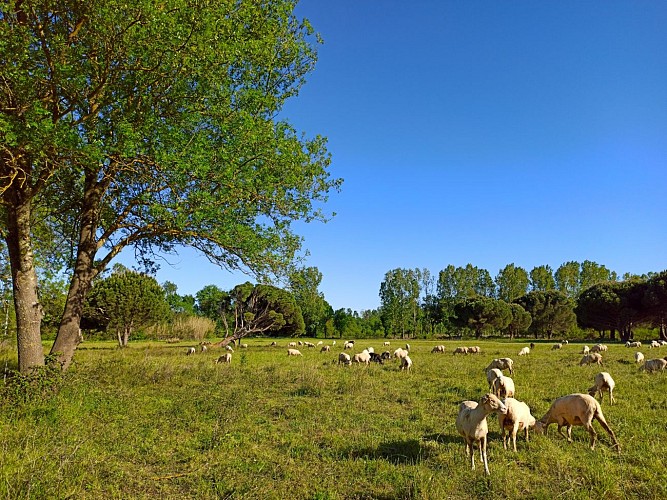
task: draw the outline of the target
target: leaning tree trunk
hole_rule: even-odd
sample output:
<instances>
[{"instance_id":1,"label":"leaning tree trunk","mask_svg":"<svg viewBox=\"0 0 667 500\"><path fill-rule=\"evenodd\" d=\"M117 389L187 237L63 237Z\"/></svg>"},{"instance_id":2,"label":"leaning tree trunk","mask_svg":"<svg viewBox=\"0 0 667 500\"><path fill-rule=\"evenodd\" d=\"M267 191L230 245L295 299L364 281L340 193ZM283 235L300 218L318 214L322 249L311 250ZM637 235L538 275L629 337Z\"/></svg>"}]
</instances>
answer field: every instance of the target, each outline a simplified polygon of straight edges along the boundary
<instances>
[{"instance_id":1,"label":"leaning tree trunk","mask_svg":"<svg viewBox=\"0 0 667 500\"><path fill-rule=\"evenodd\" d=\"M35 269L30 230L31 206L30 201L19 202L20 193L17 193L16 200L7 209L7 233L6 240L10 261L13 285L13 290L17 327L17 339L18 365L20 372L26 372L35 367L44 365L44 356L40 331L42 315L42 308L39 302L37 273Z\"/></svg>"}]
</instances>

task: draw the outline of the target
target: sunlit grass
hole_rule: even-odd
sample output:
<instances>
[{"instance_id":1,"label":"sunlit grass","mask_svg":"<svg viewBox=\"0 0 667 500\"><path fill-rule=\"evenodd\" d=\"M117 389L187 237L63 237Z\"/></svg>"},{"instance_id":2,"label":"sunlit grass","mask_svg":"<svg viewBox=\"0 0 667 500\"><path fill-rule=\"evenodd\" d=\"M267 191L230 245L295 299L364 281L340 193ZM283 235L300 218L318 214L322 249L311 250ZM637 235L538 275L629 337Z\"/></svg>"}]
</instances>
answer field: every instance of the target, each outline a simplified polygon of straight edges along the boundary
<instances>
[{"instance_id":1,"label":"sunlit grass","mask_svg":"<svg viewBox=\"0 0 667 500\"><path fill-rule=\"evenodd\" d=\"M608 435L595 423L600 439L595 451L588 449L588 435L581 427L573 430L574 443L568 444L552 427L547 436L532 436L529 444L520 436L517 454L503 450L496 417L490 417L489 462L492 476L486 478L481 467L471 471L464 457L463 442L453 426L460 401L479 398L488 388L483 368L495 357L513 357L518 399L527 402L538 419L556 397L589 388L599 367L579 367L580 346L571 344L559 352L542 343L527 357L516 356L523 343L474 342L482 347L482 355L452 356L452 349L465 342L446 342L446 354L431 354L435 342L411 341L414 370L401 373L395 360L381 365L343 367L336 364L338 349L325 353L302 347L303 358L286 357L286 339L275 349L267 339L249 339L249 348L235 351L231 365L214 364L220 350L185 357L185 345L141 342L119 351L113 343L83 343L55 396L38 398L27 404L4 404L0 412L0 498L302 498L335 499L364 498L629 498L666 498L667 492L664 451L667 440L667 373L646 375L633 362L634 350L613 344L604 356L604 368L616 379L616 405L603 404L603 411L623 447L620 456L611 448ZM379 341L359 341L355 352L369 345L383 351ZM667 353L645 350L648 358Z\"/></svg>"}]
</instances>

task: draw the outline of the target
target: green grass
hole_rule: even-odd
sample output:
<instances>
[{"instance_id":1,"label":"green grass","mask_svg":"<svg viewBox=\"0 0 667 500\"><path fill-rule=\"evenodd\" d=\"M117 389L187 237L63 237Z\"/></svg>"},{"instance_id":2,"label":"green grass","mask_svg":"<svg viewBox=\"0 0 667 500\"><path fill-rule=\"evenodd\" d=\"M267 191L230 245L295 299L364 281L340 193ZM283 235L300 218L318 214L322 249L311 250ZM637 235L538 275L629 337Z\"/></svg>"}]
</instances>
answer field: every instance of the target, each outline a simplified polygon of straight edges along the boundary
<instances>
[{"instance_id":1,"label":"green grass","mask_svg":"<svg viewBox=\"0 0 667 500\"><path fill-rule=\"evenodd\" d=\"M467 342L446 342L447 354L430 354L434 342L411 341L414 368L411 373L400 372L396 361L380 365L343 367L335 362L341 343L329 354L301 347L303 358L287 358L285 339L272 349L267 339L249 339L250 349L235 351L231 366L213 363L221 350L185 357L185 344L135 343L121 351L111 343L84 343L55 394L44 388L34 391L45 395L25 404L5 397L0 412L0 498L212 498L307 499L588 498L667 498L666 470L667 374L644 374L632 363L635 350L614 344L604 356L605 368L617 382L615 406L603 402L603 410L623 449L619 456L611 447L608 435L595 423L600 438L595 451L588 449L588 434L580 427L573 428L574 443L569 444L551 428L547 436L532 436L529 445L520 436L517 453L503 450L496 416L489 418L489 478L480 466L473 472L465 459L463 441L454 428L458 404L464 399L477 399L488 389L483 368L495 357L513 357L518 399L527 402L538 419L557 396L584 391L592 384L597 367L578 367L581 346L571 344L560 351L550 351L550 344L541 344L527 358L515 356L523 343L473 342L482 347L482 355L452 356L452 348ZM381 341L358 341L356 352L369 345L381 352ZM667 355L665 350L643 350L648 358ZM13 353L0 352L2 365ZM393 340L391 350L402 343Z\"/></svg>"}]
</instances>

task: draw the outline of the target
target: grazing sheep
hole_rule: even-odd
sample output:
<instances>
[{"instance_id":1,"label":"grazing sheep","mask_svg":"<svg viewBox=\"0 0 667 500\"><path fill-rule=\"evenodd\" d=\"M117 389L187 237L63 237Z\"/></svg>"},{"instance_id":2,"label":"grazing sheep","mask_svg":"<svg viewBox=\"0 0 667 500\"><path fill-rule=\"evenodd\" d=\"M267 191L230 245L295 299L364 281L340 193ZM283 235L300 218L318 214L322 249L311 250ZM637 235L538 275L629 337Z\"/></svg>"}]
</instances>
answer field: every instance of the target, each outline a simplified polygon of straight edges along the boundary
<instances>
[{"instance_id":1,"label":"grazing sheep","mask_svg":"<svg viewBox=\"0 0 667 500\"><path fill-rule=\"evenodd\" d=\"M383 346L389 346L390 344L390 342L389 341L385 341L383 344Z\"/></svg>"},{"instance_id":2,"label":"grazing sheep","mask_svg":"<svg viewBox=\"0 0 667 500\"><path fill-rule=\"evenodd\" d=\"M228 351L233 353L234 351L231 345L227 345L226 347L225 345L225 349Z\"/></svg>"},{"instance_id":3,"label":"grazing sheep","mask_svg":"<svg viewBox=\"0 0 667 500\"><path fill-rule=\"evenodd\" d=\"M518 355L521 356L528 355L530 352L530 348L528 347L524 347L519 351Z\"/></svg>"},{"instance_id":4,"label":"grazing sheep","mask_svg":"<svg viewBox=\"0 0 667 500\"><path fill-rule=\"evenodd\" d=\"M636 363L640 363L644 361L645 358L644 357L643 353L639 352L636 352L635 355L635 361Z\"/></svg>"},{"instance_id":5,"label":"grazing sheep","mask_svg":"<svg viewBox=\"0 0 667 500\"><path fill-rule=\"evenodd\" d=\"M200 347L201 349L201 353L203 353L207 352L207 346L205 345L201 345Z\"/></svg>"},{"instance_id":6,"label":"grazing sheep","mask_svg":"<svg viewBox=\"0 0 667 500\"><path fill-rule=\"evenodd\" d=\"M304 344L304 342L303 341L299 341L297 342L298 346L303 346Z\"/></svg>"},{"instance_id":7,"label":"grazing sheep","mask_svg":"<svg viewBox=\"0 0 667 500\"><path fill-rule=\"evenodd\" d=\"M552 346L552 350L557 350L562 349L563 345L562 343L557 343Z\"/></svg>"},{"instance_id":8,"label":"grazing sheep","mask_svg":"<svg viewBox=\"0 0 667 500\"><path fill-rule=\"evenodd\" d=\"M326 345L323 345L321 348L320 352L329 352L330 350L330 346Z\"/></svg>"},{"instance_id":9,"label":"grazing sheep","mask_svg":"<svg viewBox=\"0 0 667 500\"><path fill-rule=\"evenodd\" d=\"M615 386L615 382L611 376L608 372L601 372L596 375L594 381L595 385L588 389L588 394L594 397L598 392L600 396L600 403L602 403L603 397L603 391L607 390L609 393L610 404L614 404L615 400L613 396L613 390Z\"/></svg>"},{"instance_id":10,"label":"grazing sheep","mask_svg":"<svg viewBox=\"0 0 667 500\"><path fill-rule=\"evenodd\" d=\"M409 371L411 368L413 363L412 362L411 358L407 355L405 357L401 358L400 370L404 370Z\"/></svg>"},{"instance_id":11,"label":"grazing sheep","mask_svg":"<svg viewBox=\"0 0 667 500\"><path fill-rule=\"evenodd\" d=\"M288 347L292 348L296 348L297 347L297 343L295 342L290 342L288 345Z\"/></svg>"},{"instance_id":12,"label":"grazing sheep","mask_svg":"<svg viewBox=\"0 0 667 500\"><path fill-rule=\"evenodd\" d=\"M217 361L216 359L216 364L221 363L226 363L231 364L232 354L228 352L218 357Z\"/></svg>"},{"instance_id":13,"label":"grazing sheep","mask_svg":"<svg viewBox=\"0 0 667 500\"><path fill-rule=\"evenodd\" d=\"M241 343L240 348L245 349L249 348L248 347L248 344L246 343L243 344L242 345Z\"/></svg>"},{"instance_id":14,"label":"grazing sheep","mask_svg":"<svg viewBox=\"0 0 667 500\"><path fill-rule=\"evenodd\" d=\"M454 356L456 354L468 354L468 348L466 347L457 347L453 352Z\"/></svg>"},{"instance_id":15,"label":"grazing sheep","mask_svg":"<svg viewBox=\"0 0 667 500\"><path fill-rule=\"evenodd\" d=\"M626 348L637 348L641 347L641 342L637 341L631 342L629 341L625 343Z\"/></svg>"},{"instance_id":16,"label":"grazing sheep","mask_svg":"<svg viewBox=\"0 0 667 500\"><path fill-rule=\"evenodd\" d=\"M390 359L391 358L391 354L390 351L384 351L381 355L381 359L386 360Z\"/></svg>"},{"instance_id":17,"label":"grazing sheep","mask_svg":"<svg viewBox=\"0 0 667 500\"><path fill-rule=\"evenodd\" d=\"M597 438L597 434L593 427L592 422L594 419L598 420L603 428L608 432L611 437L615 447L620 451L620 446L615 435L606 421L603 415L600 405L595 398L587 394L572 394L555 399L550 408L544 416L536 423L535 430L538 434L546 433L549 425L556 422L558 429L558 433L572 443L571 432L573 426L584 426L588 431L591 437L590 446L593 451ZM561 431L564 425L567 430L567 436Z\"/></svg>"},{"instance_id":18,"label":"grazing sheep","mask_svg":"<svg viewBox=\"0 0 667 500\"><path fill-rule=\"evenodd\" d=\"M590 349L589 346L585 345L584 345L582 349L582 354L584 354L585 355L590 353Z\"/></svg>"},{"instance_id":19,"label":"grazing sheep","mask_svg":"<svg viewBox=\"0 0 667 500\"><path fill-rule=\"evenodd\" d=\"M351 365L351 358L349 354L343 352L339 354L338 363L341 364L347 365Z\"/></svg>"},{"instance_id":20,"label":"grazing sheep","mask_svg":"<svg viewBox=\"0 0 667 500\"><path fill-rule=\"evenodd\" d=\"M291 348L287 350L288 357L289 356L302 356L302 353L297 349L291 349Z\"/></svg>"},{"instance_id":21,"label":"grazing sheep","mask_svg":"<svg viewBox=\"0 0 667 500\"><path fill-rule=\"evenodd\" d=\"M602 344L597 344L591 348L590 351L590 352L595 353L605 352L609 349L608 348L606 345Z\"/></svg>"},{"instance_id":22,"label":"grazing sheep","mask_svg":"<svg viewBox=\"0 0 667 500\"><path fill-rule=\"evenodd\" d=\"M370 360L371 362L375 362L380 364L384 364L384 362L382 356L376 353L373 352L368 354L370 354Z\"/></svg>"},{"instance_id":23,"label":"grazing sheep","mask_svg":"<svg viewBox=\"0 0 667 500\"><path fill-rule=\"evenodd\" d=\"M478 346L468 347L468 353L471 354L480 354L481 352L481 348Z\"/></svg>"},{"instance_id":24,"label":"grazing sheep","mask_svg":"<svg viewBox=\"0 0 667 500\"><path fill-rule=\"evenodd\" d=\"M533 350L534 350L535 346L535 344L531 342L530 345L530 349Z\"/></svg>"},{"instance_id":25,"label":"grazing sheep","mask_svg":"<svg viewBox=\"0 0 667 500\"><path fill-rule=\"evenodd\" d=\"M497 368L501 370L505 370L505 369L509 370L510 375L514 374L513 369L513 360L510 358L496 358L485 368L485 372L493 368Z\"/></svg>"},{"instance_id":26,"label":"grazing sheep","mask_svg":"<svg viewBox=\"0 0 667 500\"><path fill-rule=\"evenodd\" d=\"M438 346L434 346L431 352L434 353L444 353L445 351L445 346L443 345L436 345Z\"/></svg>"},{"instance_id":27,"label":"grazing sheep","mask_svg":"<svg viewBox=\"0 0 667 500\"><path fill-rule=\"evenodd\" d=\"M323 344L325 342L322 341L321 341L317 342L317 344L318 346Z\"/></svg>"},{"instance_id":28,"label":"grazing sheep","mask_svg":"<svg viewBox=\"0 0 667 500\"><path fill-rule=\"evenodd\" d=\"M406 343L405 350L409 351L410 349L410 344Z\"/></svg>"},{"instance_id":29,"label":"grazing sheep","mask_svg":"<svg viewBox=\"0 0 667 500\"><path fill-rule=\"evenodd\" d=\"M345 341L344 347L343 345L344 350L351 349L354 347L354 342L347 341L346 343Z\"/></svg>"},{"instance_id":30,"label":"grazing sheep","mask_svg":"<svg viewBox=\"0 0 667 500\"><path fill-rule=\"evenodd\" d=\"M661 347L662 344L660 342L653 340L649 346L649 348L657 348Z\"/></svg>"},{"instance_id":31,"label":"grazing sheep","mask_svg":"<svg viewBox=\"0 0 667 500\"><path fill-rule=\"evenodd\" d=\"M506 435L505 430L509 431L513 446L513 451L517 452L516 442L517 432L520 430L525 430L526 442L529 442L529 428L534 427L536 423L535 417L531 415L528 405L511 397L507 397L503 402L507 408L507 412L498 414L504 449L507 449Z\"/></svg>"},{"instance_id":32,"label":"grazing sheep","mask_svg":"<svg viewBox=\"0 0 667 500\"><path fill-rule=\"evenodd\" d=\"M492 385L491 391L500 398L508 397L513 398L515 395L515 385L512 378L501 375L501 376L495 379Z\"/></svg>"},{"instance_id":33,"label":"grazing sheep","mask_svg":"<svg viewBox=\"0 0 667 500\"><path fill-rule=\"evenodd\" d=\"M490 474L488 466L487 451L487 441L488 427L486 416L492 412L507 413L507 407L494 395L489 393L485 395L480 399L479 403L475 401L465 401L460 404L458 414L456 420L456 428L460 435L464 437L466 456L470 457L471 468L475 470L474 455L474 444L478 443L480 453L480 457L484 465L485 473Z\"/></svg>"},{"instance_id":34,"label":"grazing sheep","mask_svg":"<svg viewBox=\"0 0 667 500\"><path fill-rule=\"evenodd\" d=\"M187 347L186 355L193 355L197 352L196 351L195 347L189 347L188 349Z\"/></svg>"},{"instance_id":35,"label":"grazing sheep","mask_svg":"<svg viewBox=\"0 0 667 500\"><path fill-rule=\"evenodd\" d=\"M487 380L489 385L489 389L490 391L492 387L494 382L497 378L502 377L503 375L502 371L496 368L494 368L489 370L486 372Z\"/></svg>"},{"instance_id":36,"label":"grazing sheep","mask_svg":"<svg viewBox=\"0 0 667 500\"><path fill-rule=\"evenodd\" d=\"M569 341L567 339L563 339L561 342L562 344L567 345L569 344Z\"/></svg>"},{"instance_id":37,"label":"grazing sheep","mask_svg":"<svg viewBox=\"0 0 667 500\"><path fill-rule=\"evenodd\" d=\"M393 357L400 359L401 359L407 356L408 355L408 351L399 347L399 348L396 349L393 354Z\"/></svg>"},{"instance_id":38,"label":"grazing sheep","mask_svg":"<svg viewBox=\"0 0 667 500\"><path fill-rule=\"evenodd\" d=\"M602 365L602 357L599 353L593 352L588 353L590 354L584 355L579 364L581 366L585 365L583 364L589 365L593 363L595 363L599 365Z\"/></svg>"},{"instance_id":39,"label":"grazing sheep","mask_svg":"<svg viewBox=\"0 0 667 500\"><path fill-rule=\"evenodd\" d=\"M370 353L374 353L374 349L373 347L369 347L365 349L366 351Z\"/></svg>"},{"instance_id":40,"label":"grazing sheep","mask_svg":"<svg viewBox=\"0 0 667 500\"><path fill-rule=\"evenodd\" d=\"M273 341L270 345L270 346L275 347L277 346L277 342Z\"/></svg>"},{"instance_id":41,"label":"grazing sheep","mask_svg":"<svg viewBox=\"0 0 667 500\"><path fill-rule=\"evenodd\" d=\"M667 360L661 358L652 359L646 360L644 364L640 368L648 373L653 373L651 372L665 370L667 366Z\"/></svg>"},{"instance_id":42,"label":"grazing sheep","mask_svg":"<svg viewBox=\"0 0 667 500\"><path fill-rule=\"evenodd\" d=\"M314 348L315 346L315 344L307 341L305 341L304 344L306 346L309 348Z\"/></svg>"},{"instance_id":43,"label":"grazing sheep","mask_svg":"<svg viewBox=\"0 0 667 500\"><path fill-rule=\"evenodd\" d=\"M352 362L355 363L363 363L369 366L371 358L370 353L366 350L364 350L360 353L355 354L352 358Z\"/></svg>"}]
</instances>

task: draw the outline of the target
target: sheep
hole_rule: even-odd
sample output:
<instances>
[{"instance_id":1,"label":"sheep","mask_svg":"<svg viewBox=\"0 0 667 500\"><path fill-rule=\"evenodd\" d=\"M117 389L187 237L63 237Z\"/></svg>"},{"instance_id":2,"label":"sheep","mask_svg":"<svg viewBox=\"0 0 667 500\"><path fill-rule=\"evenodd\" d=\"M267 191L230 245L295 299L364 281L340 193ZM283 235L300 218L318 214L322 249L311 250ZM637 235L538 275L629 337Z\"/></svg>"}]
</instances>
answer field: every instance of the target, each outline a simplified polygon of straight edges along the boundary
<instances>
[{"instance_id":1,"label":"sheep","mask_svg":"<svg viewBox=\"0 0 667 500\"><path fill-rule=\"evenodd\" d=\"M667 360L659 358L655 358L657 359L652 359L646 360L642 367L640 368L648 373L653 373L651 372L665 370L667 366Z\"/></svg>"},{"instance_id":2,"label":"sheep","mask_svg":"<svg viewBox=\"0 0 667 500\"><path fill-rule=\"evenodd\" d=\"M567 339L563 339L561 342L562 344L567 345L569 344L569 341Z\"/></svg>"},{"instance_id":3,"label":"sheep","mask_svg":"<svg viewBox=\"0 0 667 500\"><path fill-rule=\"evenodd\" d=\"M325 342L321 341L318 341L317 344L318 346L323 344Z\"/></svg>"},{"instance_id":4,"label":"sheep","mask_svg":"<svg viewBox=\"0 0 667 500\"><path fill-rule=\"evenodd\" d=\"M529 442L529 428L535 427L536 421L535 417L531 415L528 405L511 397L507 397L503 402L507 409L506 414L500 413L498 415L504 449L507 449L506 435L505 430L509 431L513 446L513 451L517 452L516 442L517 432L520 430L525 430L526 442Z\"/></svg>"},{"instance_id":5,"label":"sheep","mask_svg":"<svg viewBox=\"0 0 667 500\"><path fill-rule=\"evenodd\" d=\"M584 354L585 355L590 353L590 349L589 346L585 345L584 345L582 349L582 354Z\"/></svg>"},{"instance_id":6,"label":"sheep","mask_svg":"<svg viewBox=\"0 0 667 500\"><path fill-rule=\"evenodd\" d=\"M528 347L524 347L519 351L518 355L521 356L528 355L530 352L530 348Z\"/></svg>"},{"instance_id":7,"label":"sheep","mask_svg":"<svg viewBox=\"0 0 667 500\"><path fill-rule=\"evenodd\" d=\"M406 345L404 349L408 351L410 350L410 344L406 343Z\"/></svg>"},{"instance_id":8,"label":"sheep","mask_svg":"<svg viewBox=\"0 0 667 500\"><path fill-rule=\"evenodd\" d=\"M530 345L530 349L533 350L535 349L535 344L531 342Z\"/></svg>"},{"instance_id":9,"label":"sheep","mask_svg":"<svg viewBox=\"0 0 667 500\"><path fill-rule=\"evenodd\" d=\"M603 397L603 391L606 389L609 393L610 404L614 404L615 400L613 396L613 390L615 386L615 382L611 376L608 372L601 372L596 375L594 381L595 385L588 389L588 394L594 397L598 392L600 396L600 403L602 403Z\"/></svg>"},{"instance_id":10,"label":"sheep","mask_svg":"<svg viewBox=\"0 0 667 500\"><path fill-rule=\"evenodd\" d=\"M352 358L352 362L355 363L363 363L369 366L371 358L370 353L366 350L364 350L360 353L355 354Z\"/></svg>"},{"instance_id":11,"label":"sheep","mask_svg":"<svg viewBox=\"0 0 667 500\"><path fill-rule=\"evenodd\" d=\"M489 389L490 391L492 387L494 382L497 378L502 377L503 375L502 371L496 368L494 368L489 370L486 372L487 380L489 385Z\"/></svg>"},{"instance_id":12,"label":"sheep","mask_svg":"<svg viewBox=\"0 0 667 500\"><path fill-rule=\"evenodd\" d=\"M381 359L386 360L390 359L391 358L391 354L390 351L384 351L381 355Z\"/></svg>"},{"instance_id":13,"label":"sheep","mask_svg":"<svg viewBox=\"0 0 667 500\"><path fill-rule=\"evenodd\" d=\"M370 354L370 360L371 362L375 362L380 364L384 364L384 362L382 356L376 353L373 352L368 354Z\"/></svg>"},{"instance_id":14,"label":"sheep","mask_svg":"<svg viewBox=\"0 0 667 500\"><path fill-rule=\"evenodd\" d=\"M662 344L659 342L654 340L650 342L649 348L657 348L661 347Z\"/></svg>"},{"instance_id":15,"label":"sheep","mask_svg":"<svg viewBox=\"0 0 667 500\"><path fill-rule=\"evenodd\" d=\"M510 358L496 358L485 368L485 372L493 368L497 368L501 370L508 369L511 376L513 373L513 360Z\"/></svg>"},{"instance_id":16,"label":"sheep","mask_svg":"<svg viewBox=\"0 0 667 500\"><path fill-rule=\"evenodd\" d=\"M368 353L374 353L374 349L373 347L369 347L365 349Z\"/></svg>"},{"instance_id":17,"label":"sheep","mask_svg":"<svg viewBox=\"0 0 667 500\"><path fill-rule=\"evenodd\" d=\"M606 345L602 344L597 344L591 348L590 351L590 352L595 353L605 352L609 349L608 348Z\"/></svg>"},{"instance_id":18,"label":"sheep","mask_svg":"<svg viewBox=\"0 0 667 500\"><path fill-rule=\"evenodd\" d=\"M492 385L491 391L500 398L511 397L515 397L515 386L512 378L501 375L501 376L495 379Z\"/></svg>"},{"instance_id":19,"label":"sheep","mask_svg":"<svg viewBox=\"0 0 667 500\"><path fill-rule=\"evenodd\" d=\"M349 354L343 352L339 354L338 362L339 364L350 365L351 363L351 359Z\"/></svg>"},{"instance_id":20,"label":"sheep","mask_svg":"<svg viewBox=\"0 0 667 500\"><path fill-rule=\"evenodd\" d=\"M594 419L598 420L605 431L609 433L616 448L620 453L620 446L615 435L605 419L600 405L595 398L587 394L572 394L555 399L551 406L545 415L536 423L535 430L538 434L546 433L550 424L556 423L558 427L558 433L572 443L571 432L573 426L584 426L589 433L591 438L590 443L591 450L594 450L595 445L597 438L597 434L591 423ZM567 436L561 431L564 425L567 430Z\"/></svg>"},{"instance_id":21,"label":"sheep","mask_svg":"<svg viewBox=\"0 0 667 500\"><path fill-rule=\"evenodd\" d=\"M201 352L202 353L208 352L207 351L207 346L202 344L201 346L200 344Z\"/></svg>"},{"instance_id":22,"label":"sheep","mask_svg":"<svg viewBox=\"0 0 667 500\"><path fill-rule=\"evenodd\" d=\"M344 347L343 345L344 350L351 349L354 347L354 342L347 341L346 343L345 341Z\"/></svg>"},{"instance_id":23,"label":"sheep","mask_svg":"<svg viewBox=\"0 0 667 500\"><path fill-rule=\"evenodd\" d=\"M637 341L632 342L628 341L627 341L625 345L626 348L637 348L641 347L641 342Z\"/></svg>"},{"instance_id":24,"label":"sheep","mask_svg":"<svg viewBox=\"0 0 667 500\"><path fill-rule=\"evenodd\" d=\"M305 341L304 344L306 346L309 348L314 348L315 346L315 344L307 341Z\"/></svg>"},{"instance_id":25,"label":"sheep","mask_svg":"<svg viewBox=\"0 0 667 500\"><path fill-rule=\"evenodd\" d=\"M336 340L333 340L332 343L333 346L337 345L336 344Z\"/></svg>"},{"instance_id":26,"label":"sheep","mask_svg":"<svg viewBox=\"0 0 667 500\"><path fill-rule=\"evenodd\" d=\"M233 353L234 351L231 345L227 345L226 347L225 345L225 349L228 351Z\"/></svg>"},{"instance_id":27,"label":"sheep","mask_svg":"<svg viewBox=\"0 0 667 500\"><path fill-rule=\"evenodd\" d=\"M481 348L478 346L468 347L468 353L473 354L477 354L481 353Z\"/></svg>"},{"instance_id":28,"label":"sheep","mask_svg":"<svg viewBox=\"0 0 667 500\"><path fill-rule=\"evenodd\" d=\"M593 363L595 363L599 365L602 365L602 356L598 353L594 352L591 352L590 354L584 355L579 364L579 366L583 366L584 364L589 365Z\"/></svg>"},{"instance_id":29,"label":"sheep","mask_svg":"<svg viewBox=\"0 0 667 500\"><path fill-rule=\"evenodd\" d=\"M320 352L329 352L330 350L330 346L326 345L323 345L321 348Z\"/></svg>"},{"instance_id":30,"label":"sheep","mask_svg":"<svg viewBox=\"0 0 667 500\"><path fill-rule=\"evenodd\" d=\"M495 412L503 413L507 413L507 408L504 403L494 395L489 393L483 396L479 402L473 401L465 401L460 404L458 414L456 420L456 427L459 434L465 439L465 448L466 456L470 457L471 468L475 470L474 455L474 444L478 442L478 446L480 453L480 458L484 464L485 474L490 475L488 466L487 451L487 442L488 426L486 418L488 414Z\"/></svg>"},{"instance_id":31,"label":"sheep","mask_svg":"<svg viewBox=\"0 0 667 500\"><path fill-rule=\"evenodd\" d=\"M468 348L466 347L457 347L453 352L454 356L456 354L468 354Z\"/></svg>"},{"instance_id":32,"label":"sheep","mask_svg":"<svg viewBox=\"0 0 667 500\"><path fill-rule=\"evenodd\" d=\"M557 343L552 346L552 350L557 350L562 349L563 345L562 343Z\"/></svg>"},{"instance_id":33,"label":"sheep","mask_svg":"<svg viewBox=\"0 0 667 500\"><path fill-rule=\"evenodd\" d=\"M275 347L277 346L277 342L275 341L273 341L270 345L271 347Z\"/></svg>"},{"instance_id":34,"label":"sheep","mask_svg":"<svg viewBox=\"0 0 667 500\"><path fill-rule=\"evenodd\" d=\"M188 347L186 353L186 355L193 355L197 352L196 351L195 347Z\"/></svg>"},{"instance_id":35,"label":"sheep","mask_svg":"<svg viewBox=\"0 0 667 500\"><path fill-rule=\"evenodd\" d=\"M389 341L385 341L383 344L383 346L389 346L390 344L390 342Z\"/></svg>"},{"instance_id":36,"label":"sheep","mask_svg":"<svg viewBox=\"0 0 667 500\"><path fill-rule=\"evenodd\" d=\"M401 358L400 370L404 370L409 371L411 368L413 363L412 362L411 358L407 355L405 357Z\"/></svg>"},{"instance_id":37,"label":"sheep","mask_svg":"<svg viewBox=\"0 0 667 500\"><path fill-rule=\"evenodd\" d=\"M292 348L296 348L297 347L297 343L295 342L290 342L288 345L288 347Z\"/></svg>"},{"instance_id":38,"label":"sheep","mask_svg":"<svg viewBox=\"0 0 667 500\"><path fill-rule=\"evenodd\" d=\"M393 357L400 359L401 359L407 356L408 355L408 351L405 350L399 347L399 348L396 349L393 354Z\"/></svg>"},{"instance_id":39,"label":"sheep","mask_svg":"<svg viewBox=\"0 0 667 500\"><path fill-rule=\"evenodd\" d=\"M216 364L221 363L226 363L231 364L232 354L228 352L218 357L217 361L216 359Z\"/></svg>"},{"instance_id":40,"label":"sheep","mask_svg":"<svg viewBox=\"0 0 667 500\"><path fill-rule=\"evenodd\" d=\"M639 352L636 352L635 355L635 363L642 363L644 360L645 359L643 353Z\"/></svg>"},{"instance_id":41,"label":"sheep","mask_svg":"<svg viewBox=\"0 0 667 500\"><path fill-rule=\"evenodd\" d=\"M444 353L445 351L445 346L443 345L436 345L438 346L434 346L431 352L434 353Z\"/></svg>"},{"instance_id":42,"label":"sheep","mask_svg":"<svg viewBox=\"0 0 667 500\"><path fill-rule=\"evenodd\" d=\"M249 348L248 347L248 344L246 343L244 343L240 345L240 348L245 349Z\"/></svg>"},{"instance_id":43,"label":"sheep","mask_svg":"<svg viewBox=\"0 0 667 500\"><path fill-rule=\"evenodd\" d=\"M288 357L289 356L302 356L302 353L297 349L293 349L291 348L287 350Z\"/></svg>"},{"instance_id":44,"label":"sheep","mask_svg":"<svg viewBox=\"0 0 667 500\"><path fill-rule=\"evenodd\" d=\"M302 341L298 341L297 344L299 346L303 346L304 344L304 342Z\"/></svg>"}]
</instances>

